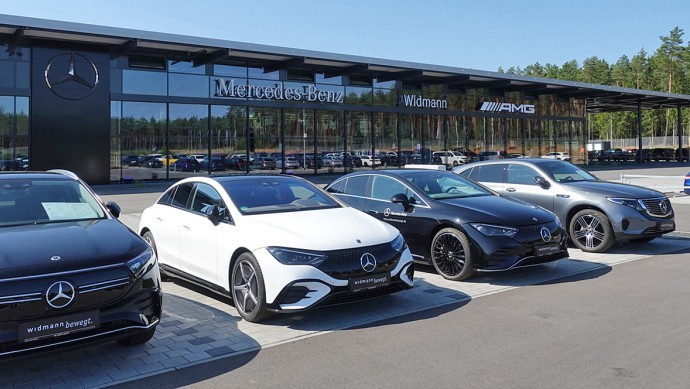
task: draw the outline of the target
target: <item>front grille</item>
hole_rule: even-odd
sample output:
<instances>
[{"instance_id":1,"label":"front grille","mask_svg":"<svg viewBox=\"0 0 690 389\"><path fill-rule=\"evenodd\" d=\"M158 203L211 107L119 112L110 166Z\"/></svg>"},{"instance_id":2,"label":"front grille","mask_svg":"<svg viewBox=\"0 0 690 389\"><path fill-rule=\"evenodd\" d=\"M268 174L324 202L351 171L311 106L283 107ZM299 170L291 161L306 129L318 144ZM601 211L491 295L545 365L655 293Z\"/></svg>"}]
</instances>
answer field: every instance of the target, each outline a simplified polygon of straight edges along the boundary
<instances>
[{"instance_id":1,"label":"front grille","mask_svg":"<svg viewBox=\"0 0 690 389\"><path fill-rule=\"evenodd\" d=\"M559 242L561 238L561 230L559 225L552 220L551 222L526 226L521 226L518 228L518 232L513 238L524 245L543 244L544 242L541 236L541 229L546 228L549 232L551 236L551 242Z\"/></svg>"},{"instance_id":2,"label":"front grille","mask_svg":"<svg viewBox=\"0 0 690 389\"><path fill-rule=\"evenodd\" d=\"M29 320L38 317L44 317L48 311L50 315L57 315L66 314L73 311L89 309L107 304L119 298L128 290L133 280L125 266L119 265L96 268L75 271L1 280L0 285L0 311L4 314L0 321ZM74 300L63 309L53 309L46 301L46 290L57 281L63 281L72 285L75 291Z\"/></svg>"},{"instance_id":3,"label":"front grille","mask_svg":"<svg viewBox=\"0 0 690 389\"><path fill-rule=\"evenodd\" d=\"M643 199L641 200L644 205L647 209L647 213L652 216L659 217L667 217L673 212L671 203L669 199L664 197L665 198L659 198Z\"/></svg>"},{"instance_id":4,"label":"front grille","mask_svg":"<svg viewBox=\"0 0 690 389\"><path fill-rule=\"evenodd\" d=\"M391 246L389 242L385 244L356 248L337 250L327 252L328 258L321 264L317 268L332 277L339 279L347 279L354 276L369 274L362 269L361 258L365 253L371 253L376 259L376 267L375 272L391 271L395 266L400 257L401 252L395 251Z\"/></svg>"}]
</instances>

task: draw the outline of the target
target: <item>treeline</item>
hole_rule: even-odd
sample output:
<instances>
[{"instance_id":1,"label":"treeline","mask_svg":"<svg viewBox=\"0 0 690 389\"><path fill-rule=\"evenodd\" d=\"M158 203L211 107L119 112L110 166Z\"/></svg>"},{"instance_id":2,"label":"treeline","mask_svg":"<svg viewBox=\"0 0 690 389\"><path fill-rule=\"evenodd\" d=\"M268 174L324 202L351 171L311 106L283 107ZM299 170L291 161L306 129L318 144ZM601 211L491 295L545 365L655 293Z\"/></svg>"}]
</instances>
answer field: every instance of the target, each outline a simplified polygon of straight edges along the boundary
<instances>
[{"instance_id":1,"label":"treeline","mask_svg":"<svg viewBox=\"0 0 690 389\"><path fill-rule=\"evenodd\" d=\"M643 48L631 58L626 55L621 56L616 63L610 64L606 61L595 56L585 59L581 64L574 59L561 65L536 63L523 68L511 67L506 70L499 68L499 72L528 76L574 81L680 94L690 94L690 42L684 46L683 37L684 31L676 26L667 36L660 36L661 45L650 55ZM590 139L612 140L637 137L637 123L636 112L624 112L620 113L603 113L590 115L589 119ZM642 135L669 138L669 144L660 146L671 146L670 141L677 136L677 108L665 110L644 110L642 120L643 130ZM688 109L682 109L683 136L687 136L690 113ZM685 139L685 146L689 145Z\"/></svg>"}]
</instances>

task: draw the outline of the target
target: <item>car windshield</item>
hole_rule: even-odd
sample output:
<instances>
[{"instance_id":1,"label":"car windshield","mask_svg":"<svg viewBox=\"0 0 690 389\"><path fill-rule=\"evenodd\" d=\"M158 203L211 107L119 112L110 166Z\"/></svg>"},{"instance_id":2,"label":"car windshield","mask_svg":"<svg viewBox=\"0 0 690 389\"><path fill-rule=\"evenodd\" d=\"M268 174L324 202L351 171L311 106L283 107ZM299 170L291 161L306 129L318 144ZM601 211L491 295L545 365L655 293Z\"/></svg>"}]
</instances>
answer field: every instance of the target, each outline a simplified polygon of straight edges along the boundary
<instances>
[{"instance_id":1,"label":"car windshield","mask_svg":"<svg viewBox=\"0 0 690 389\"><path fill-rule=\"evenodd\" d=\"M433 199L444 199L473 197L494 195L492 192L468 179L461 176L446 172L425 170L412 173L405 173L404 178L410 183Z\"/></svg>"},{"instance_id":2,"label":"car windshield","mask_svg":"<svg viewBox=\"0 0 690 389\"><path fill-rule=\"evenodd\" d=\"M598 180L596 177L584 170L570 163L562 161L552 161L554 162L543 163L539 163L539 165L546 173L550 174L553 179L558 182L596 181Z\"/></svg>"},{"instance_id":3,"label":"car windshield","mask_svg":"<svg viewBox=\"0 0 690 389\"><path fill-rule=\"evenodd\" d=\"M0 227L30 224L40 224L56 222L101 219L105 217L105 213L99 203L87 189L77 181L45 179L18 178L0 180Z\"/></svg>"},{"instance_id":4,"label":"car windshield","mask_svg":"<svg viewBox=\"0 0 690 389\"><path fill-rule=\"evenodd\" d=\"M240 180L228 180L221 183L241 214L259 214L311 210L340 207L339 203L327 194L308 182L298 178L282 177L254 177Z\"/></svg>"}]
</instances>

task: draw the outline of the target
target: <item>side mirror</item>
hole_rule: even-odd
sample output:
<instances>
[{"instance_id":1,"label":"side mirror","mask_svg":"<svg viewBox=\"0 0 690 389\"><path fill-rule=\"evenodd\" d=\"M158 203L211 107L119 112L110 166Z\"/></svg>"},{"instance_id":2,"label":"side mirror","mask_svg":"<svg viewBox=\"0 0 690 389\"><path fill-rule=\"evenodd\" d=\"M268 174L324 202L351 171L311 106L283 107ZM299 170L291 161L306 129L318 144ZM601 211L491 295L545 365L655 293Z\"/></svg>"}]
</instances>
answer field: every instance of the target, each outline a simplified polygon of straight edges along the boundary
<instances>
[{"instance_id":1,"label":"side mirror","mask_svg":"<svg viewBox=\"0 0 690 389\"><path fill-rule=\"evenodd\" d=\"M539 176L535 176L534 179L534 180L541 188L546 189L550 188L550 183L543 177Z\"/></svg>"},{"instance_id":2,"label":"side mirror","mask_svg":"<svg viewBox=\"0 0 690 389\"><path fill-rule=\"evenodd\" d=\"M114 202L110 201L104 205L106 206L106 207L113 217L118 218L120 218L119 217L121 213L121 208Z\"/></svg>"},{"instance_id":3,"label":"side mirror","mask_svg":"<svg viewBox=\"0 0 690 389\"><path fill-rule=\"evenodd\" d=\"M403 206L406 211L410 209L412 205L416 204L416 200L413 198L409 198L403 193L397 193L391 197L391 202L396 204L400 204L403 205Z\"/></svg>"},{"instance_id":4,"label":"side mirror","mask_svg":"<svg viewBox=\"0 0 690 389\"><path fill-rule=\"evenodd\" d=\"M220 212L218 205L212 205L206 209L206 213L207 217L214 225L218 225L221 221Z\"/></svg>"}]
</instances>

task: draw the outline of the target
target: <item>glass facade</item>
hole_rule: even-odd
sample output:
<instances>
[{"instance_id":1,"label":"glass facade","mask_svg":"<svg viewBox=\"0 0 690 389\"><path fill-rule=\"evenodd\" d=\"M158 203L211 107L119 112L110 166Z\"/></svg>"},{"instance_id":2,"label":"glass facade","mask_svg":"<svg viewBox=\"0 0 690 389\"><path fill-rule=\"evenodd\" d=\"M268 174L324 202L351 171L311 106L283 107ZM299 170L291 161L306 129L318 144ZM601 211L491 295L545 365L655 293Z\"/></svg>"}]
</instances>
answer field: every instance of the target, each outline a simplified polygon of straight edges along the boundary
<instances>
[{"instance_id":1,"label":"glass facade","mask_svg":"<svg viewBox=\"0 0 690 389\"><path fill-rule=\"evenodd\" d=\"M115 183L136 180L174 179L197 174L243 174L268 171L302 174L344 173L357 169L376 169L402 166L413 163L430 164L435 151L460 151L478 160L484 152L497 152L502 156L538 157L551 152L568 152L576 164L590 163L586 149L589 140L584 100L563 100L554 95L531 97L515 92L500 94L484 87L466 88L439 83L427 84L402 80L380 80L354 75L328 75L320 72L266 69L256 66L208 64L196 66L189 62L151 59L140 56L125 56L110 61L110 180ZM31 50L18 48L11 56L8 50L0 50L0 156L3 170L13 170L28 166L29 154ZM631 124L629 139L636 140L637 129ZM363 166L362 157L373 157Z\"/></svg>"}]
</instances>

